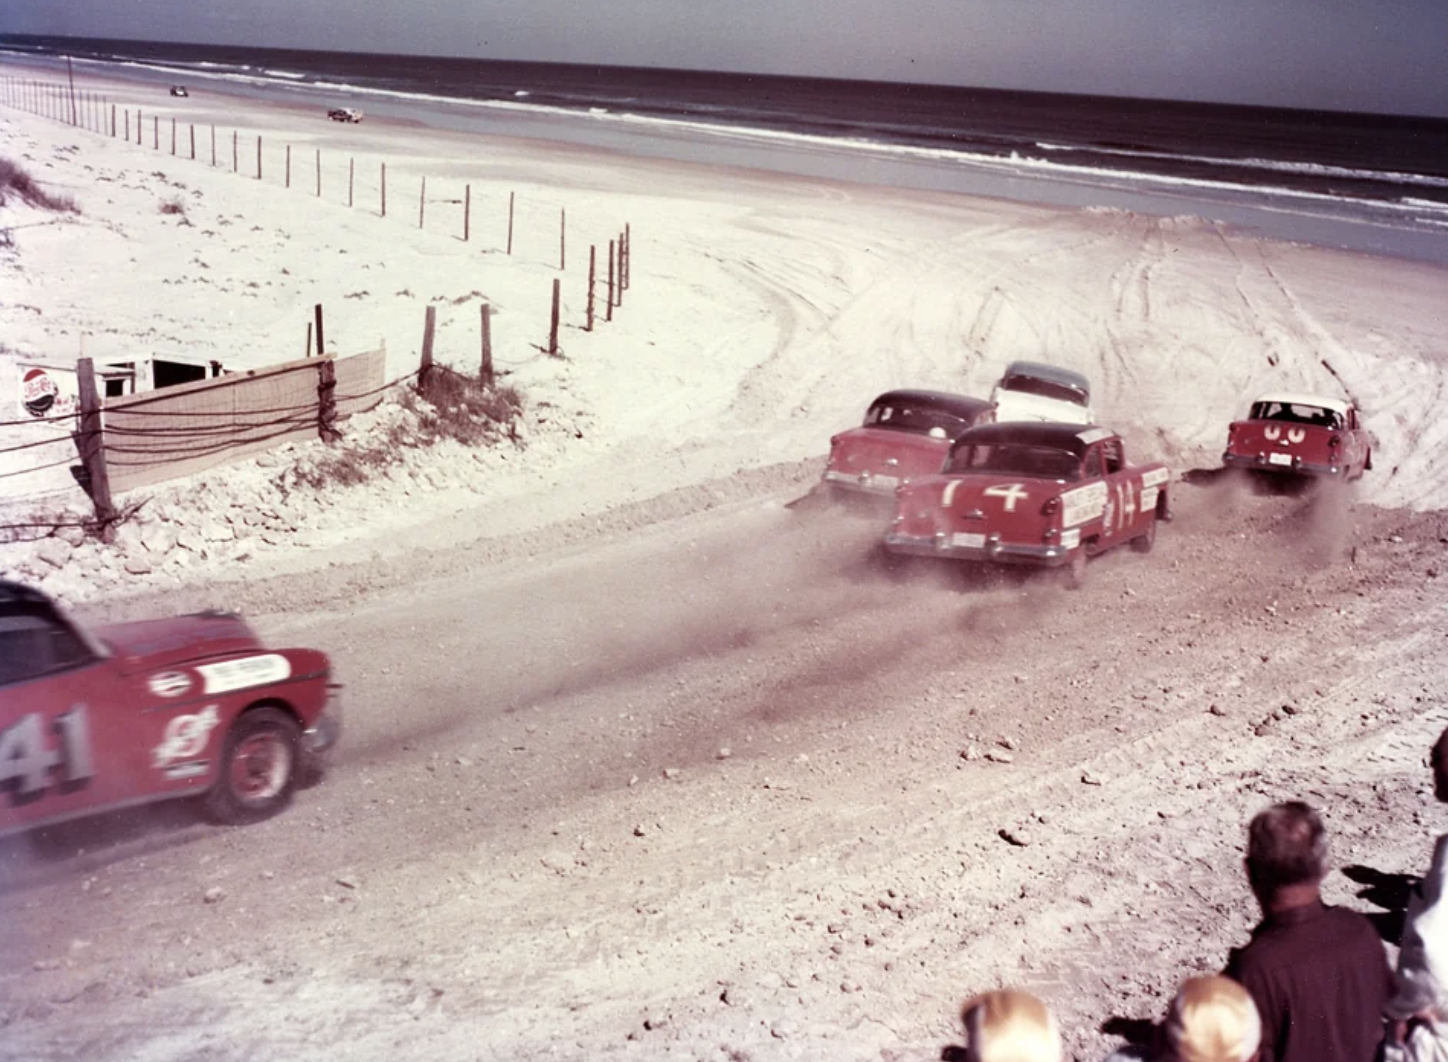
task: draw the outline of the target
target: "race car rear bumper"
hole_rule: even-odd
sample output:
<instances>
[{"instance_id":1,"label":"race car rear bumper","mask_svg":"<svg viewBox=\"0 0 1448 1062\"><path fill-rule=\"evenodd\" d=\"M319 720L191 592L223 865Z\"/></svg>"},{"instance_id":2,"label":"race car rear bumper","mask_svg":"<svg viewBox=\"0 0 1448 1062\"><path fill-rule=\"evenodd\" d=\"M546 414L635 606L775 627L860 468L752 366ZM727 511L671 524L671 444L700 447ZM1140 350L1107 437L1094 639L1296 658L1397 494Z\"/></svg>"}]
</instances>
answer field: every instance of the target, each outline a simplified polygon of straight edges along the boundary
<instances>
[{"instance_id":1,"label":"race car rear bumper","mask_svg":"<svg viewBox=\"0 0 1448 1062\"><path fill-rule=\"evenodd\" d=\"M1279 459L1288 455L1277 452L1268 452L1251 455L1243 455L1225 452L1222 459L1225 467L1292 475L1337 476L1346 473L1346 468L1340 465L1304 462L1293 456L1289 463L1284 463ZM1275 456L1279 457L1278 462L1271 459Z\"/></svg>"},{"instance_id":2,"label":"race car rear bumper","mask_svg":"<svg viewBox=\"0 0 1448 1062\"><path fill-rule=\"evenodd\" d=\"M911 535L891 531L884 538L885 547L890 553L966 561L983 562L1051 568L1069 563L1072 549L1059 543L1041 544L1008 543L986 536Z\"/></svg>"},{"instance_id":3,"label":"race car rear bumper","mask_svg":"<svg viewBox=\"0 0 1448 1062\"><path fill-rule=\"evenodd\" d=\"M857 474L828 470L823 475L823 481L830 486L832 490L877 498L893 498L900 481L897 477L884 475L872 476L868 473Z\"/></svg>"}]
</instances>

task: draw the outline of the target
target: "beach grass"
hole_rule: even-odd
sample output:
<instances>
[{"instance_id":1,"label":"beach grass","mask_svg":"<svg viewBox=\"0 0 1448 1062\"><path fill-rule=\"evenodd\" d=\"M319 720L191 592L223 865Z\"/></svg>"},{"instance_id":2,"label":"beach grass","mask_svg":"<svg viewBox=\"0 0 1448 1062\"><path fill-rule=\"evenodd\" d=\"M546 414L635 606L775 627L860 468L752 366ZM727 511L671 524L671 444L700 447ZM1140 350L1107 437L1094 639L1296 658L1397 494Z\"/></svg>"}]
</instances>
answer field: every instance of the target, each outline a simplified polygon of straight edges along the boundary
<instances>
[{"instance_id":1,"label":"beach grass","mask_svg":"<svg viewBox=\"0 0 1448 1062\"><path fill-rule=\"evenodd\" d=\"M0 157L0 205L5 205L13 195L30 206L66 213L80 213L78 205L69 196L57 196L48 192L21 166L11 159Z\"/></svg>"},{"instance_id":2,"label":"beach grass","mask_svg":"<svg viewBox=\"0 0 1448 1062\"><path fill-rule=\"evenodd\" d=\"M318 490L328 487L349 487L366 483L396 465L406 464L408 452L429 449L447 441L469 447L484 447L507 441L518 443L517 421L524 408L524 397L516 387L492 385L442 366L434 366L425 379L404 389L398 397L396 414L378 429L347 438L289 472L290 482L281 482L285 490L297 486Z\"/></svg>"}]
</instances>

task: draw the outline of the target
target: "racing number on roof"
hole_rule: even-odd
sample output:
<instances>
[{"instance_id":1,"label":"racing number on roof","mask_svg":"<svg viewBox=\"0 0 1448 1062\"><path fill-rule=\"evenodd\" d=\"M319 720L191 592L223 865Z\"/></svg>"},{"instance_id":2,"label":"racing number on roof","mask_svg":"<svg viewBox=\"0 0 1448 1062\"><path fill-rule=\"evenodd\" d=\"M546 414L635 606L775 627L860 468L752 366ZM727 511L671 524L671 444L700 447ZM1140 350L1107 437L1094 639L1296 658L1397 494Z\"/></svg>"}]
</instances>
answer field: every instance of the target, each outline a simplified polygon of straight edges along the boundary
<instances>
[{"instance_id":1,"label":"racing number on roof","mask_svg":"<svg viewBox=\"0 0 1448 1062\"><path fill-rule=\"evenodd\" d=\"M52 725L60 739L58 751L47 740L40 712L29 713L0 733L0 789L12 789L12 804L33 797L50 786L52 769L60 767L62 782L81 783L94 775L87 709L83 703L55 717Z\"/></svg>"}]
</instances>

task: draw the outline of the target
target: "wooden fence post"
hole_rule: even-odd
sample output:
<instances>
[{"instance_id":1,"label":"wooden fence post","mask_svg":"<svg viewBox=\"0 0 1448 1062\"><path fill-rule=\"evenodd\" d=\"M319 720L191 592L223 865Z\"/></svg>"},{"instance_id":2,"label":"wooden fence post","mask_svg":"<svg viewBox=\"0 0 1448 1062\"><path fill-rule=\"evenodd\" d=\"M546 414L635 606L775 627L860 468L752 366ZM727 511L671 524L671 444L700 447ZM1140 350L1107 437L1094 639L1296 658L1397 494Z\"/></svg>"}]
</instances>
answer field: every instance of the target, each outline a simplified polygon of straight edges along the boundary
<instances>
[{"instance_id":1,"label":"wooden fence post","mask_svg":"<svg viewBox=\"0 0 1448 1062\"><path fill-rule=\"evenodd\" d=\"M233 131L233 167L234 173L239 173L239 155L238 151L239 135L238 131Z\"/></svg>"},{"instance_id":2,"label":"wooden fence post","mask_svg":"<svg viewBox=\"0 0 1448 1062\"><path fill-rule=\"evenodd\" d=\"M336 412L335 391L336 387L335 366L333 359L324 357L319 361L317 421L319 438L328 444L340 435L335 428Z\"/></svg>"},{"instance_id":3,"label":"wooden fence post","mask_svg":"<svg viewBox=\"0 0 1448 1062\"><path fill-rule=\"evenodd\" d=\"M153 115L153 150L159 150L159 115Z\"/></svg>"},{"instance_id":4,"label":"wooden fence post","mask_svg":"<svg viewBox=\"0 0 1448 1062\"><path fill-rule=\"evenodd\" d=\"M291 145L287 143L285 151L285 168L284 187L290 188L291 160Z\"/></svg>"},{"instance_id":5,"label":"wooden fence post","mask_svg":"<svg viewBox=\"0 0 1448 1062\"><path fill-rule=\"evenodd\" d=\"M425 203L426 193L426 177L424 174L421 179L420 195L419 200L419 229L424 229L424 224Z\"/></svg>"},{"instance_id":6,"label":"wooden fence post","mask_svg":"<svg viewBox=\"0 0 1448 1062\"><path fill-rule=\"evenodd\" d=\"M554 277L553 284L551 319L548 353L554 356L558 356L558 330L559 326L561 279Z\"/></svg>"},{"instance_id":7,"label":"wooden fence post","mask_svg":"<svg viewBox=\"0 0 1448 1062\"><path fill-rule=\"evenodd\" d=\"M381 165L381 216L386 218L386 165L384 161Z\"/></svg>"},{"instance_id":8,"label":"wooden fence post","mask_svg":"<svg viewBox=\"0 0 1448 1062\"><path fill-rule=\"evenodd\" d=\"M316 351L318 356L323 356L325 352L323 329L323 307L321 303L317 303L314 309L316 340Z\"/></svg>"},{"instance_id":9,"label":"wooden fence post","mask_svg":"<svg viewBox=\"0 0 1448 1062\"><path fill-rule=\"evenodd\" d=\"M418 390L424 389L428 382L433 366L433 347L436 313L436 305L428 304L425 311L425 323L420 365L418 376Z\"/></svg>"},{"instance_id":10,"label":"wooden fence post","mask_svg":"<svg viewBox=\"0 0 1448 1062\"><path fill-rule=\"evenodd\" d=\"M622 275L622 286L626 289L630 287L631 281L631 232L630 225L626 222L623 238Z\"/></svg>"},{"instance_id":11,"label":"wooden fence post","mask_svg":"<svg viewBox=\"0 0 1448 1062\"><path fill-rule=\"evenodd\" d=\"M125 119L124 126L125 138L129 144L130 121L129 120L129 108L125 112Z\"/></svg>"},{"instance_id":12,"label":"wooden fence post","mask_svg":"<svg viewBox=\"0 0 1448 1062\"><path fill-rule=\"evenodd\" d=\"M117 108L115 104L111 104L110 134L113 139L116 135L117 131Z\"/></svg>"},{"instance_id":13,"label":"wooden fence post","mask_svg":"<svg viewBox=\"0 0 1448 1062\"><path fill-rule=\"evenodd\" d=\"M354 199L353 195L354 189L355 167L355 157L351 157L349 161L348 203L350 209L354 204Z\"/></svg>"},{"instance_id":14,"label":"wooden fence post","mask_svg":"<svg viewBox=\"0 0 1448 1062\"><path fill-rule=\"evenodd\" d=\"M566 209L560 207L560 255L559 270L562 271L566 269Z\"/></svg>"},{"instance_id":15,"label":"wooden fence post","mask_svg":"<svg viewBox=\"0 0 1448 1062\"><path fill-rule=\"evenodd\" d=\"M190 156L191 160L195 160L196 155L195 132L194 124L191 124L189 128L190 134Z\"/></svg>"},{"instance_id":16,"label":"wooden fence post","mask_svg":"<svg viewBox=\"0 0 1448 1062\"><path fill-rule=\"evenodd\" d=\"M592 332L594 326L595 310L595 293L596 251L596 245L590 245L588 277L586 304L586 331Z\"/></svg>"},{"instance_id":17,"label":"wooden fence post","mask_svg":"<svg viewBox=\"0 0 1448 1062\"><path fill-rule=\"evenodd\" d=\"M506 254L512 255L513 239L514 215L514 209L515 193L510 191L508 218Z\"/></svg>"},{"instance_id":18,"label":"wooden fence post","mask_svg":"<svg viewBox=\"0 0 1448 1062\"><path fill-rule=\"evenodd\" d=\"M98 521L107 527L116 515L112 503L105 455L100 401L96 387L93 358L82 357L77 360L78 395L81 408L81 417L78 442L93 504Z\"/></svg>"},{"instance_id":19,"label":"wooden fence post","mask_svg":"<svg viewBox=\"0 0 1448 1062\"><path fill-rule=\"evenodd\" d=\"M177 124L175 116L171 117L171 154L175 157L177 150Z\"/></svg>"},{"instance_id":20,"label":"wooden fence post","mask_svg":"<svg viewBox=\"0 0 1448 1062\"><path fill-rule=\"evenodd\" d=\"M317 198L321 198L321 171L320 148L317 148L315 155L315 171L316 181L315 185Z\"/></svg>"},{"instance_id":21,"label":"wooden fence post","mask_svg":"<svg viewBox=\"0 0 1448 1062\"><path fill-rule=\"evenodd\" d=\"M310 319L307 323L306 341L304 349L304 357L309 358L312 356L312 345L313 323Z\"/></svg>"},{"instance_id":22,"label":"wooden fence post","mask_svg":"<svg viewBox=\"0 0 1448 1062\"><path fill-rule=\"evenodd\" d=\"M611 322L613 314L615 281L615 240L610 239L609 243L608 274L606 308L605 320Z\"/></svg>"},{"instance_id":23,"label":"wooden fence post","mask_svg":"<svg viewBox=\"0 0 1448 1062\"><path fill-rule=\"evenodd\" d=\"M617 256L618 257L617 280L615 292L615 301L617 306L622 307L624 284L624 265L626 253L625 241L622 232L619 236Z\"/></svg>"},{"instance_id":24,"label":"wooden fence post","mask_svg":"<svg viewBox=\"0 0 1448 1062\"><path fill-rule=\"evenodd\" d=\"M484 303L480 305L481 323L481 356L480 377L484 387L492 387L494 382L494 374L491 337L491 309L490 304Z\"/></svg>"},{"instance_id":25,"label":"wooden fence post","mask_svg":"<svg viewBox=\"0 0 1448 1062\"><path fill-rule=\"evenodd\" d=\"M465 188L464 212L463 227L463 240L468 243L470 236L470 183Z\"/></svg>"}]
</instances>

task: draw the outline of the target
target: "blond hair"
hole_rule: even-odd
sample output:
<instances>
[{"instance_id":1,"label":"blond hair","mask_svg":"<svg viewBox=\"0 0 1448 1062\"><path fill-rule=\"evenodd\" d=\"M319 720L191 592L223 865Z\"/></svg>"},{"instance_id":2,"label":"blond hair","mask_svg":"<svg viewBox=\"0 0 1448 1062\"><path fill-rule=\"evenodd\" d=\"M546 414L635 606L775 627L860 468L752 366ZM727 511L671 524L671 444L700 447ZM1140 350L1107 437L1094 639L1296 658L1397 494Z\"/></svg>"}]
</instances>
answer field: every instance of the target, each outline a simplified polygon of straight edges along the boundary
<instances>
[{"instance_id":1,"label":"blond hair","mask_svg":"<svg viewBox=\"0 0 1448 1062\"><path fill-rule=\"evenodd\" d=\"M1062 1062L1062 1046L1055 1019L1045 1004L1033 995L1018 990L999 990L975 996L963 1004L961 1013L967 1036L967 1045L972 1062Z\"/></svg>"},{"instance_id":2,"label":"blond hair","mask_svg":"<svg viewBox=\"0 0 1448 1062\"><path fill-rule=\"evenodd\" d=\"M1166 1040L1172 1062L1248 1062L1257 1055L1261 1039L1261 1023L1257 1009L1249 993L1235 981L1222 976L1205 976L1186 980L1171 1003L1165 1025Z\"/></svg>"}]
</instances>

